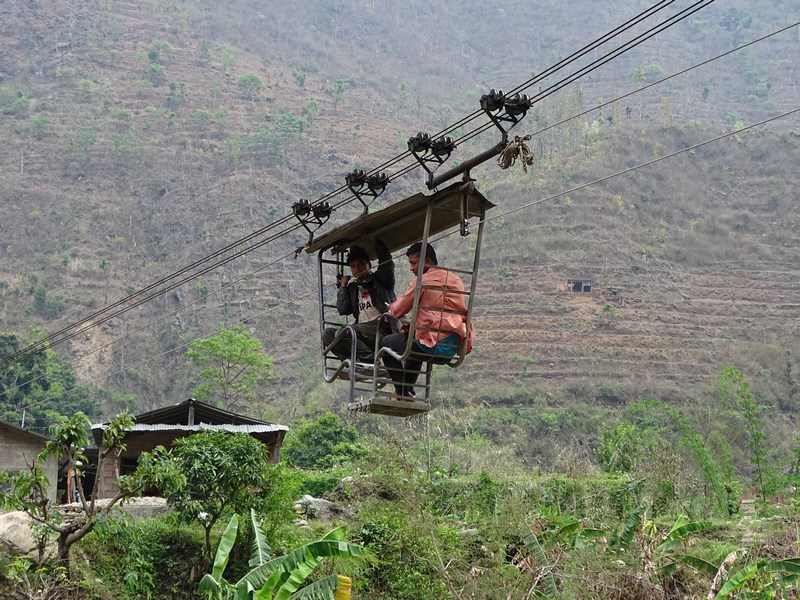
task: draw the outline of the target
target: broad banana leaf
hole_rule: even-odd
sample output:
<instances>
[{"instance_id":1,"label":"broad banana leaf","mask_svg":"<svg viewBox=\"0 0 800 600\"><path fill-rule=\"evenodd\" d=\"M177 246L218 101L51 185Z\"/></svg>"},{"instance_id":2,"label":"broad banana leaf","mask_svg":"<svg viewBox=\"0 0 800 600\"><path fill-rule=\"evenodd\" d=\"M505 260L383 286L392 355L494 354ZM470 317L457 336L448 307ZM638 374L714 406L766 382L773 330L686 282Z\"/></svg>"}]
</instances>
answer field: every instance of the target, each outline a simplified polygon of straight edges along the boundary
<instances>
[{"instance_id":1,"label":"broad banana leaf","mask_svg":"<svg viewBox=\"0 0 800 600\"><path fill-rule=\"evenodd\" d=\"M231 518L222 535L216 553L211 575L215 580L220 581L228 562L231 550L235 542L238 530L238 517L235 513Z\"/></svg>"},{"instance_id":2,"label":"broad banana leaf","mask_svg":"<svg viewBox=\"0 0 800 600\"><path fill-rule=\"evenodd\" d=\"M219 582L213 579L213 577L209 574L205 574L198 584L197 590L198 594L217 600L220 600L224 597L222 589Z\"/></svg>"},{"instance_id":3,"label":"broad banana leaf","mask_svg":"<svg viewBox=\"0 0 800 600\"><path fill-rule=\"evenodd\" d=\"M351 581L349 577L338 575L331 575L306 586L291 596L291 600L350 600Z\"/></svg>"},{"instance_id":4,"label":"broad banana leaf","mask_svg":"<svg viewBox=\"0 0 800 600\"><path fill-rule=\"evenodd\" d=\"M557 588L551 572L551 567L542 547L541 546L536 535L532 531L524 535L523 541L531 553L531 555L536 561L545 571L544 575L541 579L544 589L545 597L550 598L555 597L557 593Z\"/></svg>"},{"instance_id":5,"label":"broad banana leaf","mask_svg":"<svg viewBox=\"0 0 800 600\"><path fill-rule=\"evenodd\" d=\"M686 519L684 515L680 515L676 520L671 529L669 533L667 534L666 539L675 539L672 534L686 523Z\"/></svg>"},{"instance_id":6,"label":"broad banana leaf","mask_svg":"<svg viewBox=\"0 0 800 600\"><path fill-rule=\"evenodd\" d=\"M282 571L279 587L283 585L289 578L293 571L305 563L304 569L313 562L315 567L323 557L358 557L365 551L362 547L345 542L341 539L344 535L344 528L336 528L319 540L297 548L287 555L272 559L250 571L235 584L238 589L240 585L250 584L254 589L261 589L275 571Z\"/></svg>"},{"instance_id":7,"label":"broad banana leaf","mask_svg":"<svg viewBox=\"0 0 800 600\"><path fill-rule=\"evenodd\" d=\"M228 563L230 552L235 542L238 529L238 519L237 515L233 515L222 535L215 556L214 563L211 574L205 574L199 583L197 589L198 593L210 595L212 598L221 599L229 597L232 587L225 581L221 578Z\"/></svg>"},{"instance_id":8,"label":"broad banana leaf","mask_svg":"<svg viewBox=\"0 0 800 600\"><path fill-rule=\"evenodd\" d=\"M255 600L272 600L274 590L280 583L284 574L279 568L273 572L260 589L254 589L250 583L246 584L247 589L253 591Z\"/></svg>"},{"instance_id":9,"label":"broad banana leaf","mask_svg":"<svg viewBox=\"0 0 800 600\"><path fill-rule=\"evenodd\" d=\"M793 574L800 574L800 558L795 557L778 561L773 561L764 566L764 570L768 572L787 572Z\"/></svg>"},{"instance_id":10,"label":"broad banana leaf","mask_svg":"<svg viewBox=\"0 0 800 600\"><path fill-rule=\"evenodd\" d=\"M715 565L696 556L683 554L675 554L670 556L675 562L679 562L695 569L695 570L709 574L713 576L717 573L718 569Z\"/></svg>"},{"instance_id":11,"label":"broad banana leaf","mask_svg":"<svg viewBox=\"0 0 800 600\"><path fill-rule=\"evenodd\" d=\"M275 596L274 600L289 600L295 592L301 588L306 580L314 570L321 560L321 558L312 558L299 564L289 573L287 578L282 583Z\"/></svg>"},{"instance_id":12,"label":"broad banana leaf","mask_svg":"<svg viewBox=\"0 0 800 600\"><path fill-rule=\"evenodd\" d=\"M726 598L732 593L744 585L749 580L756 576L759 570L765 566L770 561L767 559L763 559L746 566L732 575L719 590L715 598L720 599Z\"/></svg>"},{"instance_id":13,"label":"broad banana leaf","mask_svg":"<svg viewBox=\"0 0 800 600\"><path fill-rule=\"evenodd\" d=\"M265 533L256 516L255 510L251 508L251 522L254 534L254 539L252 553L249 562L249 567L255 567L259 566L270 560L270 548L267 542Z\"/></svg>"},{"instance_id":14,"label":"broad banana leaf","mask_svg":"<svg viewBox=\"0 0 800 600\"><path fill-rule=\"evenodd\" d=\"M690 534L699 531L706 530L712 526L711 522L702 521L704 522L693 522L681 524L680 526L676 523L668 534L665 541L657 547L657 551L666 552L682 545L684 539Z\"/></svg>"},{"instance_id":15,"label":"broad banana leaf","mask_svg":"<svg viewBox=\"0 0 800 600\"><path fill-rule=\"evenodd\" d=\"M630 546L636 533L641 525L642 518L646 510L646 505L641 503L628 518L619 534L614 536L611 542L611 546L617 546L622 549L627 550Z\"/></svg>"}]
</instances>

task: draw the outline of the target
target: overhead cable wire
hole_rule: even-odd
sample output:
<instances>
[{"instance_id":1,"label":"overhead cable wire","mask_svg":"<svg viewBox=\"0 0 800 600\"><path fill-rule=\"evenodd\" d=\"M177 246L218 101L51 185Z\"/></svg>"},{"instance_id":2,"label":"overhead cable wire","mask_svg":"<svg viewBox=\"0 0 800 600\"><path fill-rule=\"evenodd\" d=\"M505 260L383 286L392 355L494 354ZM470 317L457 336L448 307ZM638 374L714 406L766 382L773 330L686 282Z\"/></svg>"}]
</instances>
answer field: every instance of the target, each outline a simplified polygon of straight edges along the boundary
<instances>
[{"instance_id":1,"label":"overhead cable wire","mask_svg":"<svg viewBox=\"0 0 800 600\"><path fill-rule=\"evenodd\" d=\"M158 282L115 304L105 308L95 314L101 314L116 306L127 303L127 306L99 320L92 319L96 315L91 315L80 322L55 333L25 349L0 361L0 369L11 362L18 356L25 356L35 351L49 341L51 347L59 344L141 305L204 274L238 258L297 229L297 224L280 234L259 242L204 269L138 300L130 305L129 300L137 297L143 293L157 287ZM538 96L544 97L591 71L631 48L639 44L700 9L715 0L700 0L690 7L635 38L622 47L615 50L587 66L577 73L554 85ZM201 264L210 258L218 256L231 249L289 219L287 216L272 224L187 267L177 273L183 273L191 270L193 266ZM404 175L420 165L412 163L391 177L392 180ZM85 326L68 334L64 332L82 324ZM330 197L344 190L340 188L324 197ZM339 203L336 207L344 206L353 199L349 199ZM464 137L469 139L478 133L473 132ZM488 122L484 129L490 128L492 124ZM55 339L62 333L63 337Z\"/></svg>"},{"instance_id":2,"label":"overhead cable wire","mask_svg":"<svg viewBox=\"0 0 800 600\"><path fill-rule=\"evenodd\" d=\"M99 310L78 321L67 326L51 334L28 347L24 351L35 351L49 342L57 339L73 328L78 327L89 322L94 322L93 326L108 319L101 321L96 321L100 316L110 312L155 289L172 279L189 272L198 266L222 255L234 248L242 245L280 224L288 220L290 216L286 216L273 223L250 234L175 272L154 282L130 295ZM11 360L24 353L21 351L10 356L4 357L0 364L0 368L5 367ZM152 299L152 295L146 298ZM119 314L114 311L114 315Z\"/></svg>"},{"instance_id":3,"label":"overhead cable wire","mask_svg":"<svg viewBox=\"0 0 800 600\"><path fill-rule=\"evenodd\" d=\"M297 225L269 239L265 240L214 264L165 288L161 288L156 292L98 321L95 316L106 312L111 308L127 303L132 299L158 286L159 282L148 287L113 305L108 306L78 323L67 327L55 333L10 357L4 357L0 364L0 369L11 362L21 354L34 352L49 341L53 346L74 337L148 301L192 280L276 239L297 229ZM715 0L701 0L630 41L622 47L615 50L539 94L540 98L554 92L633 47L639 44L714 1ZM193 267L221 254L291 218L287 216L272 224L183 269L177 273L189 272ZM419 165L411 163L390 178L395 179L409 172ZM84 327L55 341L57 336L75 327L85 323L89 323ZM491 127L491 122L462 139L470 139L482 131ZM329 198L345 190L340 187L322 198ZM338 208L351 202L353 198L341 202L334 208ZM525 89L524 84L515 89ZM171 276L161 281L167 281L175 276ZM598 45L590 44L587 48Z\"/></svg>"},{"instance_id":4,"label":"overhead cable wire","mask_svg":"<svg viewBox=\"0 0 800 600\"><path fill-rule=\"evenodd\" d=\"M552 66L537 74L507 94L509 96L525 89L558 71L619 35L627 31L651 16L673 4L677 0L662 0L619 26L570 55L564 58ZM484 114L483 110L478 110L432 136L433 139L452 132L463 125Z\"/></svg>"},{"instance_id":5,"label":"overhead cable wire","mask_svg":"<svg viewBox=\"0 0 800 600\"><path fill-rule=\"evenodd\" d=\"M205 299L200 298L144 325L96 348L77 359L66 363L73 367L87 358L146 329L179 313L184 311L194 304ZM173 347L160 354L151 357L147 360L121 369L106 376L104 381L131 368L148 364L153 361L173 353L177 350L187 347L191 342L182 345ZM222 292L225 288L248 278L276 264L294 254L292 252L278 258L254 271L245 275L209 294L213 296ZM268 313L281 307L318 291L314 290L296 297L295 300L290 301L249 317L247 320L253 319ZM51 396L26 405L21 410L33 407L58 398L58 396ZM44 374L26 381L26 385L44 378L48 374ZM96 380L90 382L74 388L70 391L87 388Z\"/></svg>"},{"instance_id":6,"label":"overhead cable wire","mask_svg":"<svg viewBox=\"0 0 800 600\"><path fill-rule=\"evenodd\" d=\"M780 29L748 42L679 71L640 87L627 93L618 96L603 103L604 107L612 104L656 86L660 85L671 79L685 74L700 67L707 65L717 60L722 58L798 26L800 22L796 22ZM535 136L577 118L599 110L599 106L594 106L590 108L559 121L536 131L530 135Z\"/></svg>"},{"instance_id":7,"label":"overhead cable wire","mask_svg":"<svg viewBox=\"0 0 800 600\"><path fill-rule=\"evenodd\" d=\"M681 154L724 139L780 119L785 118L799 112L800 108L796 108L780 114L773 116L753 124L698 143L654 159L574 187L538 200L525 204L485 219L484 222L488 222L554 199L606 181Z\"/></svg>"},{"instance_id":8,"label":"overhead cable wire","mask_svg":"<svg viewBox=\"0 0 800 600\"><path fill-rule=\"evenodd\" d=\"M61 341L57 339L71 329L90 322L92 328L119 314L118 312L98 322L98 317L128 303L132 300L157 288L167 281L191 271L201 265L228 252L237 247L254 239L290 219L292 215L288 215L275 222L250 234L207 256L145 287L131 295L101 309L81 320L51 334L24 350L34 351L50 342L53 346ZM531 79L523 85L529 85L552 73L557 71L620 34L674 3L677 0L661 0L661 1L562 60ZM405 152L377 167L369 173L376 172L410 156L410 152ZM315 203L323 202L347 190L347 186L341 186L318 199ZM443 133L457 129L462 123L482 114L482 110L476 112L446 129ZM15 354L0 361L0 368L5 367L9 359L15 359ZM176 287L172 286L158 291L158 296ZM143 301L137 301L132 308L155 297L151 295ZM340 203L337 207L342 207L355 197ZM412 169L407 167L401 171L403 175ZM225 260L215 264L219 267L229 261ZM702 0L708 3L715 0ZM181 281L189 281L191 277Z\"/></svg>"},{"instance_id":9,"label":"overhead cable wire","mask_svg":"<svg viewBox=\"0 0 800 600\"><path fill-rule=\"evenodd\" d=\"M513 90L507 97L527 88L558 71L621 34L677 1L675 0L661 0L661 1L577 51L536 75ZM485 114L484 110L477 110L444 129L432 135L430 139L436 139L455 131L464 125ZM411 156L410 150L395 157L367 172L369 174L375 174ZM417 167L418 163L413 163L400 171L404 174ZM481 128L480 132L490 129L493 125L490 120ZM715 0L700 0L696 4L710 4Z\"/></svg>"},{"instance_id":10,"label":"overhead cable wire","mask_svg":"<svg viewBox=\"0 0 800 600\"><path fill-rule=\"evenodd\" d=\"M4 358L0 365L0 369L4 367L45 347L54 347L75 337L95 327L121 315L149 301L189 282L232 261L266 245L302 227L299 223L291 226L277 234L261 240L248 247L233 254L225 257L214 263L181 279L174 281L150 294L141 297L141 291L126 298L124 302L115 303L112 307L123 306L117 310L105 315L101 318L94 320L87 318L60 331L58 337L54 334L37 342L18 352ZM153 289L152 285L143 291L146 291ZM130 304L129 299L137 298ZM182 269L181 273L187 271Z\"/></svg>"},{"instance_id":11,"label":"overhead cable wire","mask_svg":"<svg viewBox=\"0 0 800 600\"><path fill-rule=\"evenodd\" d=\"M658 34L671 27L714 2L716 0L698 0L692 5L673 15L666 20L644 32L615 49L533 96L532 102L535 103L554 93ZM548 75L560 70L561 66L551 68L513 89L506 97L525 90ZM455 140L456 145L463 143L495 127L493 121L487 121L482 125ZM432 140L454 131L464 124L485 113L479 110L439 133L432 135ZM413 170L419 166L418 162L413 162L389 177L391 181ZM568 64L589 51L596 49L600 44L593 43L585 47L586 51L580 51L562 62ZM384 164L395 164L404 158L410 156L410 152L402 155ZM372 172L379 170L384 167L379 167Z\"/></svg>"},{"instance_id":12,"label":"overhead cable wire","mask_svg":"<svg viewBox=\"0 0 800 600\"><path fill-rule=\"evenodd\" d=\"M716 0L698 0L695 4L672 16L667 20L646 31L615 49L547 88L536 94L531 99L533 104L556 92L649 39L671 27L714 2ZM456 143L466 141L494 127L493 122L488 122L458 139ZM531 84L527 83L513 89L509 95L526 90Z\"/></svg>"}]
</instances>

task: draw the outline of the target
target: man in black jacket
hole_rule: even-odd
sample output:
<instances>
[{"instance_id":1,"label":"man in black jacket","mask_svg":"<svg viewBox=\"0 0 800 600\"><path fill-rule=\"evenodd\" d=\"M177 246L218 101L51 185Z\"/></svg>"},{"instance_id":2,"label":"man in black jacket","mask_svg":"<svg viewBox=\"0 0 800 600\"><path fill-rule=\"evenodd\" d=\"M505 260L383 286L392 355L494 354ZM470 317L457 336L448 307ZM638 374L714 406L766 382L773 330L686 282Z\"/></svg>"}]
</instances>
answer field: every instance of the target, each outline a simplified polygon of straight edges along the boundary
<instances>
[{"instance_id":1,"label":"man in black jacket","mask_svg":"<svg viewBox=\"0 0 800 600\"><path fill-rule=\"evenodd\" d=\"M371 363L374 359L375 340L378 335L378 318L387 311L387 306L396 300L395 290L394 264L387 246L379 239L375 239L375 248L379 263L377 269L373 272L369 256L365 249L353 245L348 254L346 260L352 275L341 278L337 292L337 309L340 315L352 315L355 321L354 327L357 339L356 360L360 362ZM349 332L345 332L330 350L342 361L351 358L351 337ZM324 329L322 337L323 347L328 347L333 341L339 328L330 328ZM384 323L384 329L379 335L389 334L388 324Z\"/></svg>"}]
</instances>

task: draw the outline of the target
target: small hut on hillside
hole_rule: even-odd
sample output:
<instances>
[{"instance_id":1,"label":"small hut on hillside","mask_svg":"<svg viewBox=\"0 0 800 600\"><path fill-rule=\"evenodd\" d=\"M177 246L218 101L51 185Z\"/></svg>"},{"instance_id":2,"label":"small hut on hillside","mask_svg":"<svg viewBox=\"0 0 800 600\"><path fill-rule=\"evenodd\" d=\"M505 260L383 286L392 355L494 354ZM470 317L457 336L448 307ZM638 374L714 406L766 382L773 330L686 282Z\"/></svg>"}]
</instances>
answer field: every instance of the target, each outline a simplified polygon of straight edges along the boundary
<instances>
[{"instance_id":1,"label":"small hut on hillside","mask_svg":"<svg viewBox=\"0 0 800 600\"><path fill-rule=\"evenodd\" d=\"M118 476L132 473L136 468L139 455L143 452L149 452L159 445L169 448L176 439L189 436L200 431L225 431L247 433L269 447L270 463L278 463L280 456L280 448L288 427L259 420L213 407L191 398L181 403L135 416L136 423L125 437L126 450L114 461L106 461L102 468L103 472L95 474L100 480L98 487L98 498L112 497L118 490L116 482ZM102 446L103 434L109 423L93 424L92 432L98 448ZM87 479L84 483L84 489L91 489L91 473L87 473Z\"/></svg>"}]
</instances>

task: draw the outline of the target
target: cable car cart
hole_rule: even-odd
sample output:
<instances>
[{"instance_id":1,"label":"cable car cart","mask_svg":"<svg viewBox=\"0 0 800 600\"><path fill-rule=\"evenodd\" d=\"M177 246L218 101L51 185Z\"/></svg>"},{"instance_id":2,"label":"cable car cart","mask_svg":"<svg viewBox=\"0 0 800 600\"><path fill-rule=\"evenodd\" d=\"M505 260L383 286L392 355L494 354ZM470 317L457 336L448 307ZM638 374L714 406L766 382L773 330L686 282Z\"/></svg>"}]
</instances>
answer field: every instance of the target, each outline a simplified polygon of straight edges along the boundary
<instances>
[{"instance_id":1,"label":"cable car cart","mask_svg":"<svg viewBox=\"0 0 800 600\"><path fill-rule=\"evenodd\" d=\"M369 201L383 192L390 178L383 173L366 174L362 169L346 175L347 186L364 207L363 215L314 240L314 231L328 220L332 208L326 203L311 204L305 200L294 205L295 216L311 235L305 251L318 253L320 338L325 328L340 326L335 338L327 347L322 342L323 378L330 383L337 379L350 381L350 410L406 417L423 414L430 410L431 373L434 363L457 369L467 352L468 338L460 339L454 355L446 356L412 353L416 319L419 310L462 315L469 333L476 287L485 213L494 206L476 189L469 173L471 168L499 155L498 163L503 169L513 163L528 137L515 139L509 144L508 131L521 122L534 101L525 94L507 95L494 89L480 98L480 107L501 134L501 140L494 146L437 175L458 144L449 136L443 135L433 138L424 132L408 139L408 150L427 174L427 189L436 191L429 195L418 193L379 211L369 213ZM420 306L423 268L417 275L412 309L408 316L408 341L402 354L380 345L380 334L376 339L373 363L357 363L357 335L351 324L343 323L336 307L336 290L340 279L345 273L345 254L352 245L364 248L373 262L378 258L374 240L380 239L392 253L403 251L415 242L422 242L419 264L424 264L427 244L456 231L467 237L470 225L478 225L474 244L460 243L457 253L460 261L471 266L463 270L446 268L464 281L464 291L454 291L447 286L446 294L463 293L465 309L447 310L440 306ZM400 399L393 399L393 381L382 359L388 356L404 365L408 357L422 362L419 376L413 386L406 380L403 387L406 392ZM331 351L348 329L351 342L350 357L341 361ZM460 175L462 180L443 189L437 188ZM451 331L425 329L437 335ZM395 319L391 315L383 314L380 319ZM446 291L441 286L431 290Z\"/></svg>"},{"instance_id":2,"label":"cable car cart","mask_svg":"<svg viewBox=\"0 0 800 600\"><path fill-rule=\"evenodd\" d=\"M424 363L414 387L416 397L412 400L392 400L394 388L388 372L380 359L388 353L402 362L411 354L416 318L420 300L422 268L417 276L413 308L408 316L409 340L404 353L398 354L387 348L380 347L380 335L376 341L375 362L367 364L356 362L356 331L350 330L351 356L342 362L331 353L331 349L350 325L343 322L336 308L337 283L346 270L345 256L349 248L356 245L367 250L374 265L378 258L374 239L379 238L392 254L403 252L414 243L422 241L420 261L424 265L426 244L457 230L466 237L472 224L477 230L473 244L459 243L460 259L472 266L463 270L449 268L465 282L464 298L466 326L469 331L478 276L478 269L485 214L494 205L476 190L472 180L455 184L429 195L418 193L379 211L361 216L312 241L305 251L318 253L320 337L324 328L341 326L333 343L322 349L323 379L329 383L337 379L350 381L350 410L406 417L424 413L431 409L430 398L432 366L438 364L456 368L463 360L468 339L462 340L454 356L447 357L413 354ZM394 319L387 312L380 319ZM405 265L397 264L396 273Z\"/></svg>"}]
</instances>

